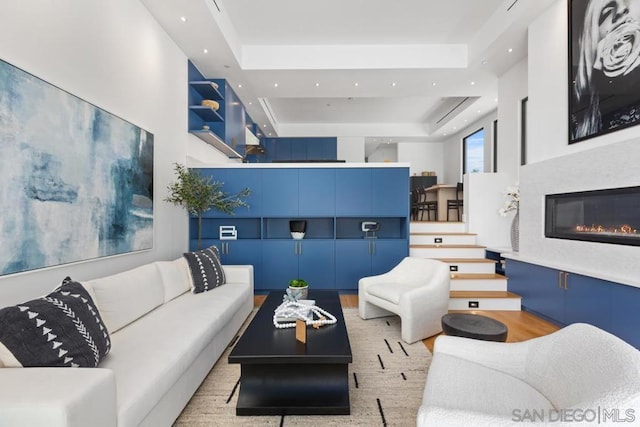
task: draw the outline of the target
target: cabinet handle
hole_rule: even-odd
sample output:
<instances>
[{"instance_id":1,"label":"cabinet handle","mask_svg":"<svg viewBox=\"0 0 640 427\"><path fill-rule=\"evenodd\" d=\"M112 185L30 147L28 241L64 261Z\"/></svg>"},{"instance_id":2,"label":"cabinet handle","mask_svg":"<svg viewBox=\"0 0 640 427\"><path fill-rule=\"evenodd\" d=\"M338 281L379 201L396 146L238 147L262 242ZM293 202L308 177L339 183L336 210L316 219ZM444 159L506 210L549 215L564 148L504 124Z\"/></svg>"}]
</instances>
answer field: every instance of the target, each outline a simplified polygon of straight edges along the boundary
<instances>
[{"instance_id":1,"label":"cabinet handle","mask_svg":"<svg viewBox=\"0 0 640 427\"><path fill-rule=\"evenodd\" d=\"M299 255L302 255L303 251L303 247L302 242L298 242L299 246Z\"/></svg>"},{"instance_id":2,"label":"cabinet handle","mask_svg":"<svg viewBox=\"0 0 640 427\"><path fill-rule=\"evenodd\" d=\"M376 255L376 246L375 242L371 242L372 248L372 254L375 255Z\"/></svg>"},{"instance_id":3,"label":"cabinet handle","mask_svg":"<svg viewBox=\"0 0 640 427\"><path fill-rule=\"evenodd\" d=\"M294 242L294 254L297 255L298 255L298 242Z\"/></svg>"},{"instance_id":4,"label":"cabinet handle","mask_svg":"<svg viewBox=\"0 0 640 427\"><path fill-rule=\"evenodd\" d=\"M564 290L568 290L568 279L569 273L567 272L563 273L565 274L564 279Z\"/></svg>"},{"instance_id":5,"label":"cabinet handle","mask_svg":"<svg viewBox=\"0 0 640 427\"><path fill-rule=\"evenodd\" d=\"M229 254L229 243L227 242L224 243L225 250L225 254Z\"/></svg>"},{"instance_id":6,"label":"cabinet handle","mask_svg":"<svg viewBox=\"0 0 640 427\"><path fill-rule=\"evenodd\" d=\"M558 271L558 279L557 284L558 282L558 288L561 289L562 289L562 277L563 273L562 271Z\"/></svg>"}]
</instances>

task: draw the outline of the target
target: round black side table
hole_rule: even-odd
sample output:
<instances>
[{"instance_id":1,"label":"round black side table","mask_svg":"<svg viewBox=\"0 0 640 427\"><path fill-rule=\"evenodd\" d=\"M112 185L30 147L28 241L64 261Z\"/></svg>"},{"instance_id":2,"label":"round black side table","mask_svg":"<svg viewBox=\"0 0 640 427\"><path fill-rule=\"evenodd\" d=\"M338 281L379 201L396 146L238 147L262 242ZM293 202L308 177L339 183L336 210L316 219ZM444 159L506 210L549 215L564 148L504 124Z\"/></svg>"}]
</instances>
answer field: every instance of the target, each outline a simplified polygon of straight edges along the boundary
<instances>
[{"instance_id":1,"label":"round black side table","mask_svg":"<svg viewBox=\"0 0 640 427\"><path fill-rule=\"evenodd\" d=\"M441 320L442 324L443 332L447 335L490 341L505 342L507 337L508 330L505 324L494 319L480 315L468 313L451 313L443 316Z\"/></svg>"}]
</instances>

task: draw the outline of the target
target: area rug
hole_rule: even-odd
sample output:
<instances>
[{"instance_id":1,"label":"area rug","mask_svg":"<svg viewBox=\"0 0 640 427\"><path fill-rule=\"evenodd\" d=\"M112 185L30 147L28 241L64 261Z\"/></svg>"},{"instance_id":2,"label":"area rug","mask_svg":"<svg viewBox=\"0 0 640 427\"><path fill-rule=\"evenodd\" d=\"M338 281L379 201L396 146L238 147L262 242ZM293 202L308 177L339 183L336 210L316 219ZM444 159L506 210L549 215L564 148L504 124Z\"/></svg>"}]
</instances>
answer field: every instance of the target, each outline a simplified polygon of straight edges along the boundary
<instances>
[{"instance_id":1,"label":"area rug","mask_svg":"<svg viewBox=\"0 0 640 427\"><path fill-rule=\"evenodd\" d=\"M364 321L359 318L357 309L343 309L353 355L353 363L349 366L351 415L337 416L235 416L235 408L239 386L240 366L236 364L228 364L226 359L232 347L225 351L176 421L175 426L311 426L334 427L347 425L372 427L415 426L417 412L420 405L431 355L421 341L410 345L402 341L400 335L400 319L396 316Z\"/></svg>"}]
</instances>

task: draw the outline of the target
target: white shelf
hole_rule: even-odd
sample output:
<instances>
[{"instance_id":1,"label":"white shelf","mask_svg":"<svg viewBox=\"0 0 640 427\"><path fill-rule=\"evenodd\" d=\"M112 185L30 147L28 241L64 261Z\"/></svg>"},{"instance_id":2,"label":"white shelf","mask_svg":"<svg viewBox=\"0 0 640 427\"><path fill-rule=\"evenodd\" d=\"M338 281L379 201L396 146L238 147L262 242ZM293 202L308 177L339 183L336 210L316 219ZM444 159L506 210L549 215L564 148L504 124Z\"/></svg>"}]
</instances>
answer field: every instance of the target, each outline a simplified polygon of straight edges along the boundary
<instances>
[{"instance_id":1,"label":"white shelf","mask_svg":"<svg viewBox=\"0 0 640 427\"><path fill-rule=\"evenodd\" d=\"M244 157L241 155L231 147L224 142L219 137L209 130L192 130L190 132L199 138L220 151L224 154L231 158L235 158L240 159Z\"/></svg>"}]
</instances>

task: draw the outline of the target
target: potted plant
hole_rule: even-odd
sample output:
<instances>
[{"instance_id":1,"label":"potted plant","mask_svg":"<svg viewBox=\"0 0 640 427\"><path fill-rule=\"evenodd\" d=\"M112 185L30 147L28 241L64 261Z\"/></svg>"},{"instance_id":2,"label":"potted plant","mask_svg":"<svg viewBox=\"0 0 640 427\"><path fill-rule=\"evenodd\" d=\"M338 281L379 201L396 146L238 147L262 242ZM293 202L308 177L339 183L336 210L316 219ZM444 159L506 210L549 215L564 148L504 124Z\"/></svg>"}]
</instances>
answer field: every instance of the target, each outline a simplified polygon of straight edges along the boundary
<instances>
[{"instance_id":1,"label":"potted plant","mask_svg":"<svg viewBox=\"0 0 640 427\"><path fill-rule=\"evenodd\" d=\"M222 190L223 182L213 181L212 177L203 177L198 171L189 169L179 163L175 163L175 170L177 177L176 181L168 185L169 196L163 200L186 209L189 214L197 216L198 220L198 225L197 229L198 235L197 248L200 249L201 243L201 231L202 213L210 209L214 209L227 214L233 214L236 208L243 206L247 207L249 206L243 199L250 195L250 188L245 188L235 194L231 194L227 193Z\"/></svg>"},{"instance_id":2,"label":"potted plant","mask_svg":"<svg viewBox=\"0 0 640 427\"><path fill-rule=\"evenodd\" d=\"M308 294L308 290L309 284L303 279L297 278L289 281L288 285L293 295L296 295L299 300L303 299L307 299Z\"/></svg>"}]
</instances>

